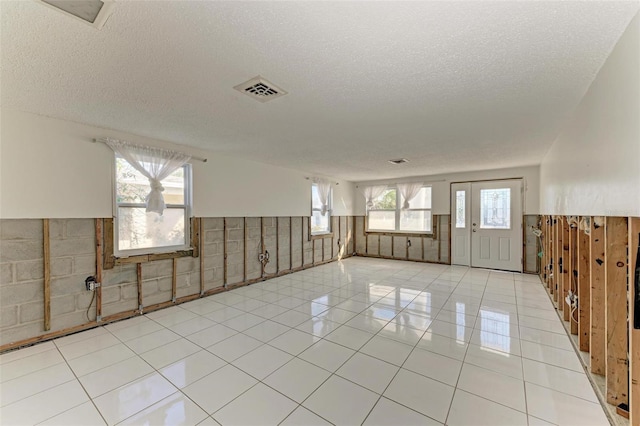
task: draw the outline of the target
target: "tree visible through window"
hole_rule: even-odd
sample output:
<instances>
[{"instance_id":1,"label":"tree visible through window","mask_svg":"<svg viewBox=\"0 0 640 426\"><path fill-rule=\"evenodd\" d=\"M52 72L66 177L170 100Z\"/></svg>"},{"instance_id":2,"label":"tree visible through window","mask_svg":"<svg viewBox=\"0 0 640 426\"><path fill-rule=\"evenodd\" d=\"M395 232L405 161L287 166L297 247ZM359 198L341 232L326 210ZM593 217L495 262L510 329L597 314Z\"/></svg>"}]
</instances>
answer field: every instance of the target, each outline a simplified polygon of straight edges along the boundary
<instances>
[{"instance_id":1,"label":"tree visible through window","mask_svg":"<svg viewBox=\"0 0 640 426\"><path fill-rule=\"evenodd\" d=\"M145 199L151 189L149 180L122 158L116 156L116 192L115 196L116 208L116 254L123 255L172 251L188 248L189 241L190 185L190 165L188 164L178 169L162 181L164 199L167 207L161 215L154 212L146 212Z\"/></svg>"},{"instance_id":2,"label":"tree visible through window","mask_svg":"<svg viewBox=\"0 0 640 426\"><path fill-rule=\"evenodd\" d=\"M403 199L397 188L389 188L381 195L373 201L373 206L367 211L368 225L368 231L386 231L407 232L428 233L432 231L431 218L431 187L425 185L412 200L408 209L402 209Z\"/></svg>"}]
</instances>

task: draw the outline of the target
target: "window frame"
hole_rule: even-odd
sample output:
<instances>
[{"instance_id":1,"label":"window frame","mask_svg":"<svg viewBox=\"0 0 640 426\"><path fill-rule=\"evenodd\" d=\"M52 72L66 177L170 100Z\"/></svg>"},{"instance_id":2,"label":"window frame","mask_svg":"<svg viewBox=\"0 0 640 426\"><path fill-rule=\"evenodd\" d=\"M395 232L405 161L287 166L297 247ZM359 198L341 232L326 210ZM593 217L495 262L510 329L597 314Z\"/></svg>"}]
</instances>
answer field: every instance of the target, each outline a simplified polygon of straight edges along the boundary
<instances>
[{"instance_id":1,"label":"window frame","mask_svg":"<svg viewBox=\"0 0 640 426\"><path fill-rule=\"evenodd\" d=\"M332 220L333 212L333 185L330 189L329 196L327 213L328 217L328 230L317 231L313 231L311 222L313 218L313 212L316 211L320 212L322 207L314 208L313 203L313 187L318 185L312 182L311 189L311 213L309 221L309 237L325 236L333 234Z\"/></svg>"},{"instance_id":2,"label":"window frame","mask_svg":"<svg viewBox=\"0 0 640 426\"><path fill-rule=\"evenodd\" d=\"M385 191L395 190L396 194L396 205L395 209L366 209L366 233L379 234L395 234L410 235L429 236L433 235L434 230L433 215L433 186L425 184L421 188L430 188L431 197L431 208L427 209L423 208L410 208L403 211L422 211L429 212L431 227L431 229L426 231L404 230L400 230L400 224L402 209L402 196L396 185L389 185ZM390 230L380 229L373 229L370 227L369 216L370 211L376 211L395 212L395 229Z\"/></svg>"},{"instance_id":3,"label":"window frame","mask_svg":"<svg viewBox=\"0 0 640 426\"><path fill-rule=\"evenodd\" d=\"M149 255L164 255L177 257L184 256L186 252L193 253L193 241L191 221L192 217L192 194L193 190L192 173L192 167L191 163L187 163L182 166L184 175L184 204L166 204L166 209L184 209L184 229L185 243L178 245L149 247L145 248L120 250L119 245L119 218L118 211L119 207L130 208L137 208L146 207L144 203L134 203L128 202L122 203L118 203L118 187L117 164L118 158L123 159L115 153L113 164L112 184L113 210L113 256L117 259L121 259Z\"/></svg>"}]
</instances>

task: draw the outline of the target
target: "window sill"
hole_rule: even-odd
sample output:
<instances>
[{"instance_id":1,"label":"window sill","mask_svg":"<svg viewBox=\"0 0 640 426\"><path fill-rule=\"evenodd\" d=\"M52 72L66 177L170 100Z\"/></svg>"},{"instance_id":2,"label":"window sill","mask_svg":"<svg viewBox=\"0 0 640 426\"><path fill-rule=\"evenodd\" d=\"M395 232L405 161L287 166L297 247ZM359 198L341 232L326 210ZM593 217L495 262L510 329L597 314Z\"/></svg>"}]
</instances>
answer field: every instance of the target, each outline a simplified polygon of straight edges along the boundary
<instances>
[{"instance_id":1,"label":"window sill","mask_svg":"<svg viewBox=\"0 0 640 426\"><path fill-rule=\"evenodd\" d=\"M192 249L180 250L172 252L160 253L142 254L134 255L126 257L119 257L113 256L114 265L119 265L137 263L144 263L158 260L162 260L178 258L185 257L194 257L194 249L190 248Z\"/></svg>"},{"instance_id":2,"label":"window sill","mask_svg":"<svg viewBox=\"0 0 640 426\"><path fill-rule=\"evenodd\" d=\"M422 233L418 232L393 231L385 231L367 230L364 235L375 235L386 236L409 237L426 237L433 238L434 234L433 231L426 232Z\"/></svg>"},{"instance_id":3,"label":"window sill","mask_svg":"<svg viewBox=\"0 0 640 426\"><path fill-rule=\"evenodd\" d=\"M316 233L311 234L310 237L311 240L318 239L322 239L328 237L334 237L334 233L331 231L328 232Z\"/></svg>"}]
</instances>

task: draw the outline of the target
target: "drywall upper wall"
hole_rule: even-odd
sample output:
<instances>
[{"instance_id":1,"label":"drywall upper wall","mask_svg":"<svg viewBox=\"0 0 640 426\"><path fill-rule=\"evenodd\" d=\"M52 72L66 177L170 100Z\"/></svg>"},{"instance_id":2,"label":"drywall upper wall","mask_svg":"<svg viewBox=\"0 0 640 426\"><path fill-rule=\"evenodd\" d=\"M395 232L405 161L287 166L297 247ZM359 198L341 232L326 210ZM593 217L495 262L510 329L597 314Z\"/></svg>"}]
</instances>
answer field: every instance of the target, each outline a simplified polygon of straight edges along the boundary
<instances>
[{"instance_id":1,"label":"drywall upper wall","mask_svg":"<svg viewBox=\"0 0 640 426\"><path fill-rule=\"evenodd\" d=\"M91 142L92 138L111 137L137 143L183 150L195 155L209 158L206 163L193 160L193 190L194 216L204 217L239 216L310 216L310 183L301 172L240 159L219 156L211 152L201 151L129 134L2 108L0 135L0 218L91 218L112 216L112 193L113 153L105 144ZM335 181L340 184L334 187L334 215L353 215L354 184L344 181Z\"/></svg>"},{"instance_id":2,"label":"drywall upper wall","mask_svg":"<svg viewBox=\"0 0 640 426\"><path fill-rule=\"evenodd\" d=\"M541 165L541 212L546 214L575 215L640 216L640 17L637 13L597 75L578 108L546 155Z\"/></svg>"},{"instance_id":3,"label":"drywall upper wall","mask_svg":"<svg viewBox=\"0 0 640 426\"><path fill-rule=\"evenodd\" d=\"M365 215L365 201L360 189L364 186L375 184L392 184L400 182L421 181L432 186L432 214L450 214L450 183L455 182L460 182L517 178L524 178L525 193L523 198L524 206L523 214L537 214L539 210L539 166L530 166L528 167L512 168L493 170L426 176L421 176L403 179L396 179L360 182L356 183L356 214Z\"/></svg>"}]
</instances>

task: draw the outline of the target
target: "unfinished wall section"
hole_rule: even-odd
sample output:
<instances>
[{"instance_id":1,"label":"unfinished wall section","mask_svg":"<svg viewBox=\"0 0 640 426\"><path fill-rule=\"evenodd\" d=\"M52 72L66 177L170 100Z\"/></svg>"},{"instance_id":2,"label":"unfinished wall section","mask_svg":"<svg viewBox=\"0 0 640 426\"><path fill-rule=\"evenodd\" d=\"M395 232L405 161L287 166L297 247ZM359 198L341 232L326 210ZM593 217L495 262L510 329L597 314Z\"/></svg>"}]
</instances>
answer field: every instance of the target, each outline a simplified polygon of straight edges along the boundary
<instances>
[{"instance_id":1,"label":"unfinished wall section","mask_svg":"<svg viewBox=\"0 0 640 426\"><path fill-rule=\"evenodd\" d=\"M111 219L0 219L0 351L51 338L162 308L237 286L244 285L350 256L354 246L353 235L354 219L346 216L332 218L332 234L310 237L309 217L292 217L238 217L194 219L198 243L193 255L152 259L147 256L136 256L115 260L107 255L97 259L98 243L103 247L110 245L109 236L98 241L97 236ZM85 290L85 278L98 275L98 266L102 275L101 288L94 292ZM259 254L269 251L269 262L263 266L259 260Z\"/></svg>"},{"instance_id":2,"label":"unfinished wall section","mask_svg":"<svg viewBox=\"0 0 640 426\"><path fill-rule=\"evenodd\" d=\"M354 217L355 252L359 256L372 257L450 264L449 240L450 226L450 215L434 215L433 235L422 236L413 234L396 234L376 232L366 232L366 219L362 216Z\"/></svg>"}]
</instances>

